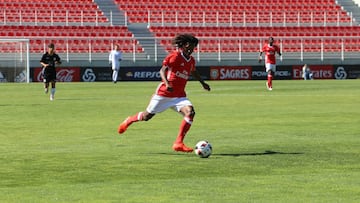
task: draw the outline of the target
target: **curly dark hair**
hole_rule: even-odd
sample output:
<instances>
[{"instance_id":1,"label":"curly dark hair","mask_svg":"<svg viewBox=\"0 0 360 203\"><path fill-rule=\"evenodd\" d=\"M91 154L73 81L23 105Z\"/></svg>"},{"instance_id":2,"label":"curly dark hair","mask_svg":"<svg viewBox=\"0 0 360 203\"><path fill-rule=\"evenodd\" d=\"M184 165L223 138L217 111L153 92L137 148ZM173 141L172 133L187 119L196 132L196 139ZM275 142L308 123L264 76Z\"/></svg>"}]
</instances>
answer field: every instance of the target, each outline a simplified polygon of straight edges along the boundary
<instances>
[{"instance_id":1,"label":"curly dark hair","mask_svg":"<svg viewBox=\"0 0 360 203\"><path fill-rule=\"evenodd\" d=\"M195 46L197 46L197 45L199 41L198 39L191 34L180 34L176 36L173 40L172 44L176 46L177 47L181 48L182 47L187 43L189 43Z\"/></svg>"}]
</instances>

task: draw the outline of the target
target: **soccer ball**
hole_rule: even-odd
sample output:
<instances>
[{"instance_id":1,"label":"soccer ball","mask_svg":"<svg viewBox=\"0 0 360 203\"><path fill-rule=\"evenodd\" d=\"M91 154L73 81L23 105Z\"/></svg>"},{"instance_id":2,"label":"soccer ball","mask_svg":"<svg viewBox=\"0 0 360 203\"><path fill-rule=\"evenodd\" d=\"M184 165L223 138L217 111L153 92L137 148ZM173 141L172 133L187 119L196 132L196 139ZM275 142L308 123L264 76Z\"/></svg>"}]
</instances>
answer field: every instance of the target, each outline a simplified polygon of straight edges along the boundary
<instances>
[{"instance_id":1,"label":"soccer ball","mask_svg":"<svg viewBox=\"0 0 360 203\"><path fill-rule=\"evenodd\" d=\"M199 141L196 145L194 150L195 154L199 156L201 158L208 158L212 153L212 145L207 141Z\"/></svg>"}]
</instances>

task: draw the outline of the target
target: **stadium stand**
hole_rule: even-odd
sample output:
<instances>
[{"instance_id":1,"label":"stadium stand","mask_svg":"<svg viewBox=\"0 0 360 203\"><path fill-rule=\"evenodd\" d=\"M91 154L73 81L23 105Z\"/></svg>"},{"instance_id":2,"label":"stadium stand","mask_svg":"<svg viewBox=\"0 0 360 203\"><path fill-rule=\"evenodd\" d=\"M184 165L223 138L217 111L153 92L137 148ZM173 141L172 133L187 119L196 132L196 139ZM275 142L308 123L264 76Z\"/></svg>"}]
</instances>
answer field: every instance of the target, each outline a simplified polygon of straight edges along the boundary
<instances>
[{"instance_id":1,"label":"stadium stand","mask_svg":"<svg viewBox=\"0 0 360 203\"><path fill-rule=\"evenodd\" d=\"M191 27L191 33L203 38L201 52L215 52L219 51L218 43L221 43L221 52L235 52L239 51L239 42L242 46L241 52L255 52L259 50L259 40L249 40L246 38L251 38L258 37L264 40L269 36L272 36L278 39L282 39L282 42L284 51L295 52L301 51L301 42L303 45L303 51L308 52L321 51L321 44L324 44L324 51L330 51L329 52L341 50L341 45L342 41L337 37L357 37L360 32L360 27L327 26L323 27L210 27ZM188 27L168 27L156 26L149 29L160 39L167 37L173 36L179 33L189 32ZM359 47L354 50L354 46L359 40L348 40L343 43L349 45L344 48L348 51L360 51ZM159 41L169 51L173 49L169 44L170 43L169 39L164 39ZM323 41L323 37L327 37L327 40ZM310 38L312 39L306 39L306 37Z\"/></svg>"},{"instance_id":2,"label":"stadium stand","mask_svg":"<svg viewBox=\"0 0 360 203\"><path fill-rule=\"evenodd\" d=\"M329 52L345 50L351 52L360 52L359 27L352 25L354 19L333 0L271 0L267 1L251 0L238 1L234 0L223 0L220 5L216 0L200 0L195 3L189 0L178 1L174 0L113 0L117 8L123 13L130 24L147 24L146 29L151 32L166 52L173 50L170 39L178 33L183 32L190 32L201 38L199 50L202 53L212 53L219 52L226 53L249 52L256 52L267 37L272 36L280 41L283 51L290 52ZM57 44L58 52L81 53L107 53L114 40L122 45L123 53L145 53L144 49L127 25L117 25L113 26L96 2L91 0L84 0L80 2L76 0L65 0L53 1L35 0L31 1L17 0L10 1L0 0L0 38L30 38L30 51L34 53L43 52L50 41Z\"/></svg>"},{"instance_id":3,"label":"stadium stand","mask_svg":"<svg viewBox=\"0 0 360 203\"><path fill-rule=\"evenodd\" d=\"M50 26L52 25L44 26L37 26L21 25L17 26L13 25L0 25L0 36L4 37L25 38L30 38L30 52L42 52L45 50L47 44L51 42L57 44L56 48L58 52L67 52L74 53L89 52L89 48L94 53L104 53L109 52L112 43L121 43L121 48L124 53L139 52L143 52L142 48L137 41L133 37L132 33L124 26ZM44 38L49 38L48 40L44 40Z\"/></svg>"},{"instance_id":4,"label":"stadium stand","mask_svg":"<svg viewBox=\"0 0 360 203\"><path fill-rule=\"evenodd\" d=\"M182 24L203 25L218 23L226 25L233 24L268 25L269 23L282 25L284 24L299 24L303 25L310 24L348 24L352 20L343 9L332 0L321 0L317 1L307 0L271 0L267 1L253 0L238 1L232 0L222 0L220 5L216 0L200 0L195 3L189 0L180 1L172 0L165 0L160 2L152 0L115 0L119 8L127 13L130 22L137 23L150 22L153 24L168 24L166 25Z\"/></svg>"},{"instance_id":5,"label":"stadium stand","mask_svg":"<svg viewBox=\"0 0 360 203\"><path fill-rule=\"evenodd\" d=\"M0 15L0 37L5 38L26 38L30 39L30 52L36 53L45 51L47 43L51 42L56 43L58 52L81 53L86 53L90 52L95 53L107 53L111 48L111 44L116 43L122 43L121 48L123 52L128 53L134 52L138 53L144 51L132 34L125 26L109 26L109 20L92 0L82 0L81 2L74 0L65 0L53 1L35 0L31 1L15 0L11 1L0 0L0 8L2 15ZM0 52L7 52L12 50L0 50Z\"/></svg>"},{"instance_id":6,"label":"stadium stand","mask_svg":"<svg viewBox=\"0 0 360 203\"><path fill-rule=\"evenodd\" d=\"M305 0L271 0L267 1L253 0L236 1L232 0L225 0L220 3L213 0L201 0L194 3L189 0L179 2L174 0L165 0L160 2L153 0L114 0L120 9L126 12L129 21L135 23L148 23L149 29L160 42L167 52L173 50L170 39L178 33L189 32L202 38L199 52L257 52L264 39L271 36L281 39L283 51L294 52L315 52L322 51L326 52L341 51L342 47L347 51L360 51L356 48L358 41L350 37L358 37L359 27L352 26L352 20L348 13L332 0L321 0L317 1ZM338 37L348 37L344 41Z\"/></svg>"},{"instance_id":7,"label":"stadium stand","mask_svg":"<svg viewBox=\"0 0 360 203\"><path fill-rule=\"evenodd\" d=\"M4 0L0 0L1 15L0 16L0 22L3 22L7 24L51 24L79 24L104 23L108 22L108 20L97 6L92 0L82 0L80 4L79 1L71 0L46 1L40 0L26 1L18 0L8 1Z\"/></svg>"}]
</instances>

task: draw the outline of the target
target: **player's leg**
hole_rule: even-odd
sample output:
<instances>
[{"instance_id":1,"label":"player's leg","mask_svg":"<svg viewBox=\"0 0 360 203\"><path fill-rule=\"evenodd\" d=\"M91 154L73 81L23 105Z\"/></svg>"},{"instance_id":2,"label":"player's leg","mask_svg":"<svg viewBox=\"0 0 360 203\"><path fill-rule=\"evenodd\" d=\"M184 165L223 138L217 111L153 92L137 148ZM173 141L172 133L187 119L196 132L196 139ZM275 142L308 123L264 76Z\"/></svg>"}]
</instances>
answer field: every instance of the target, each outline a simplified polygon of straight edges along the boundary
<instances>
[{"instance_id":1,"label":"player's leg","mask_svg":"<svg viewBox=\"0 0 360 203\"><path fill-rule=\"evenodd\" d=\"M177 136L176 140L173 145L173 149L176 151L188 152L192 152L193 150L192 148L188 147L184 144L184 139L191 126L195 115L195 111L192 105L188 105L190 106L185 106L180 109L180 113L183 115L183 119L180 125L179 131Z\"/></svg>"},{"instance_id":2,"label":"player's leg","mask_svg":"<svg viewBox=\"0 0 360 203\"><path fill-rule=\"evenodd\" d=\"M57 81L53 80L51 82L51 89L50 100L54 100L55 96L56 88L56 82Z\"/></svg>"},{"instance_id":3,"label":"player's leg","mask_svg":"<svg viewBox=\"0 0 360 203\"><path fill-rule=\"evenodd\" d=\"M276 69L276 64L271 64L271 81L270 86L272 91L273 85L272 81L274 80Z\"/></svg>"},{"instance_id":4,"label":"player's leg","mask_svg":"<svg viewBox=\"0 0 360 203\"><path fill-rule=\"evenodd\" d=\"M266 82L268 82L268 86L269 88L267 89L272 90L272 84L273 76L273 72L270 70L269 69L267 76L268 81Z\"/></svg>"},{"instance_id":5,"label":"player's leg","mask_svg":"<svg viewBox=\"0 0 360 203\"><path fill-rule=\"evenodd\" d=\"M183 117L183 119L180 125L178 134L173 146L174 151L191 152L194 150L192 148L188 147L184 144L184 139L186 135L190 129L193 122L193 120L195 116L195 111L193 106L191 102L185 97L181 98L178 98L176 101L175 107L173 107L173 109L180 113Z\"/></svg>"},{"instance_id":6,"label":"player's leg","mask_svg":"<svg viewBox=\"0 0 360 203\"><path fill-rule=\"evenodd\" d=\"M44 86L44 91L46 95L48 93L49 85L49 77L48 79L49 75L45 72L44 68L42 71Z\"/></svg>"},{"instance_id":7,"label":"player's leg","mask_svg":"<svg viewBox=\"0 0 360 203\"><path fill-rule=\"evenodd\" d=\"M119 125L118 129L118 133L120 134L124 133L131 124L135 122L142 121L147 121L151 119L155 114L152 114L146 111L142 111L144 112L139 112L134 115L128 117Z\"/></svg>"},{"instance_id":8,"label":"player's leg","mask_svg":"<svg viewBox=\"0 0 360 203\"><path fill-rule=\"evenodd\" d=\"M117 69L113 69L112 79L115 84L117 81L118 74L118 70Z\"/></svg>"},{"instance_id":9,"label":"player's leg","mask_svg":"<svg viewBox=\"0 0 360 203\"><path fill-rule=\"evenodd\" d=\"M139 112L134 115L128 117L119 125L118 129L118 133L122 134L123 133L124 133L131 124L135 122L142 121L147 121L151 119L155 114L163 111L170 107L171 103L168 101L172 101L168 98L163 97L156 95L154 95L151 99L149 104L146 110L142 112Z\"/></svg>"},{"instance_id":10,"label":"player's leg","mask_svg":"<svg viewBox=\"0 0 360 203\"><path fill-rule=\"evenodd\" d=\"M44 91L46 95L48 92L49 84L50 83L45 80L47 79L44 79Z\"/></svg>"},{"instance_id":11,"label":"player's leg","mask_svg":"<svg viewBox=\"0 0 360 203\"><path fill-rule=\"evenodd\" d=\"M274 68L275 70L275 66L276 65L272 64L267 63L266 65L267 79L266 86L268 90L272 90L272 85L273 75L273 71L275 71Z\"/></svg>"},{"instance_id":12,"label":"player's leg","mask_svg":"<svg viewBox=\"0 0 360 203\"><path fill-rule=\"evenodd\" d=\"M54 100L55 96L56 88L56 73L55 69L53 70L49 73L49 80L51 83L51 89L50 100Z\"/></svg>"},{"instance_id":13,"label":"player's leg","mask_svg":"<svg viewBox=\"0 0 360 203\"><path fill-rule=\"evenodd\" d=\"M267 77L266 86L269 91L270 86L269 83L270 77L269 79L270 69L270 65L271 64L267 63L265 65L265 70L267 74Z\"/></svg>"}]
</instances>

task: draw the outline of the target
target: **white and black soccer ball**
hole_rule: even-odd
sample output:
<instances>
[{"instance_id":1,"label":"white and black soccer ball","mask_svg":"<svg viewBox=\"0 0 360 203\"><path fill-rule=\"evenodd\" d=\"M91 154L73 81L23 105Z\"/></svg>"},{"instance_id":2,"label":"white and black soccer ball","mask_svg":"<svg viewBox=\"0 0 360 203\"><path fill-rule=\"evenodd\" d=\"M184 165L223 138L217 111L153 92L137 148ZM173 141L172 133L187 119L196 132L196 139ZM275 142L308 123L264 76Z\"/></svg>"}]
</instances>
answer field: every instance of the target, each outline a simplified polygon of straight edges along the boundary
<instances>
[{"instance_id":1,"label":"white and black soccer ball","mask_svg":"<svg viewBox=\"0 0 360 203\"><path fill-rule=\"evenodd\" d=\"M201 158L208 158L212 153L212 145L207 141L199 141L196 145L194 150L195 154Z\"/></svg>"}]
</instances>

